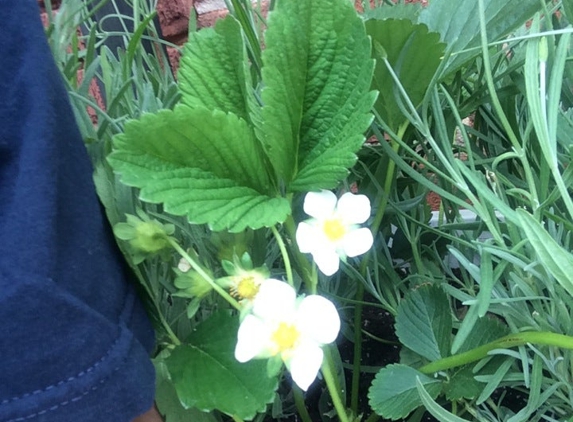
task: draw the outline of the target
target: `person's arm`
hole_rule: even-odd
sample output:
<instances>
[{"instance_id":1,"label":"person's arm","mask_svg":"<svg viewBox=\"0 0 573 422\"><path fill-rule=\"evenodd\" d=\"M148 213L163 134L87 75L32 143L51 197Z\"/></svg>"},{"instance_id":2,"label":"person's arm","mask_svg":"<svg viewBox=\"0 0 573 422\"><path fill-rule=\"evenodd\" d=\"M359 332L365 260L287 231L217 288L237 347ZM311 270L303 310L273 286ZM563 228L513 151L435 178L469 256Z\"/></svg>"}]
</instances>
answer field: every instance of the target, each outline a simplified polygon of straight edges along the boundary
<instances>
[{"instance_id":1,"label":"person's arm","mask_svg":"<svg viewBox=\"0 0 573 422\"><path fill-rule=\"evenodd\" d=\"M122 260L100 208L92 181L92 169L74 118L61 77L49 50L41 24L36 0L0 0L3 34L0 38L0 90L2 97L0 104L0 352L0 422L97 422L106 421L129 422L152 407L154 392L154 369L149 357L153 342L153 331L132 288L126 281Z\"/></svg>"}]
</instances>

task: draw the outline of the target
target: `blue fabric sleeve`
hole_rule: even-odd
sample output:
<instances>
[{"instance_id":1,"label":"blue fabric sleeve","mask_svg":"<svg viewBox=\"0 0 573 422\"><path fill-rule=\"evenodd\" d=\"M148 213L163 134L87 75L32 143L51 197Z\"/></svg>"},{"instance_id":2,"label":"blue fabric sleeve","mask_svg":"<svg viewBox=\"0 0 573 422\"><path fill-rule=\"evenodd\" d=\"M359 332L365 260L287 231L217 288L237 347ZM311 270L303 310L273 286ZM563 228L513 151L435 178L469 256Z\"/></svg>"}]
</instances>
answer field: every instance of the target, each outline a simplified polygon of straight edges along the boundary
<instances>
[{"instance_id":1,"label":"blue fabric sleeve","mask_svg":"<svg viewBox=\"0 0 573 422\"><path fill-rule=\"evenodd\" d=\"M153 331L131 286L127 283L121 258L102 214L93 186L91 165L75 122L60 75L49 50L41 24L36 0L0 0L0 14L2 33L0 40L0 394L0 422L77 422L128 421L152 407L154 390L154 371L148 355L153 343Z\"/></svg>"}]
</instances>

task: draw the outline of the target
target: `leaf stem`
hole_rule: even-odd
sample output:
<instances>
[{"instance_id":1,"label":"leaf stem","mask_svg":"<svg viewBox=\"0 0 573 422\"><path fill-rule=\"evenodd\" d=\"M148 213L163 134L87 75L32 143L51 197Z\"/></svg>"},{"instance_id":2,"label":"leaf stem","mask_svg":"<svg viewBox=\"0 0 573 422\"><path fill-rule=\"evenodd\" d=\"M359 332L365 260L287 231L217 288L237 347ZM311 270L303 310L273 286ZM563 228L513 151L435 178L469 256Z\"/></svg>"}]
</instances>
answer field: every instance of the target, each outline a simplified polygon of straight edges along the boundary
<instances>
[{"instance_id":1,"label":"leaf stem","mask_svg":"<svg viewBox=\"0 0 573 422\"><path fill-rule=\"evenodd\" d=\"M271 230L276 240L280 250L284 262L286 273L287 281L289 285L294 286L292 271L290 260L286 247L281 235L278 231L275 226L271 226Z\"/></svg>"},{"instance_id":2,"label":"leaf stem","mask_svg":"<svg viewBox=\"0 0 573 422\"><path fill-rule=\"evenodd\" d=\"M353 367L351 391L351 410L357 415L359 396L360 370L362 350L362 319L364 292L364 284L358 283L355 299L358 301L355 306L354 311L354 338ZM390 160L386 172L381 200L377 208L373 223L370 225L374 238L378 232L388 204L389 196L393 183L396 169L396 165L394 160ZM360 267L360 272L363 277L366 277L367 266L370 259L371 252L362 260ZM401 139L409 125L408 120L399 127L397 136ZM400 145L398 142L392 141L392 151L398 152ZM381 142L386 142L382 139Z\"/></svg>"},{"instance_id":3,"label":"leaf stem","mask_svg":"<svg viewBox=\"0 0 573 422\"><path fill-rule=\"evenodd\" d=\"M465 352L438 360L430 363L420 368L419 371L426 374L429 374L464 365L477 361L487 356L490 351L497 349L508 349L514 347L521 346L529 343L552 346L568 349L573 349L573 337L550 332L539 332L525 332L508 335L494 341Z\"/></svg>"},{"instance_id":4,"label":"leaf stem","mask_svg":"<svg viewBox=\"0 0 573 422\"><path fill-rule=\"evenodd\" d=\"M332 372L331 367L331 359L329 353L325 353L325 359L323 362L321 370L335 408L340 421L341 422L350 422L346 410L345 406L341 399L339 391L337 387L337 383Z\"/></svg>"},{"instance_id":5,"label":"leaf stem","mask_svg":"<svg viewBox=\"0 0 573 422\"><path fill-rule=\"evenodd\" d=\"M184 259L188 261L191 266L204 280L208 282L215 291L221 296L232 306L236 309L240 311L242 306L228 293L211 278L195 260L193 260L185 250L179 245L175 239L171 237L167 237L167 239L170 244Z\"/></svg>"},{"instance_id":6,"label":"leaf stem","mask_svg":"<svg viewBox=\"0 0 573 422\"><path fill-rule=\"evenodd\" d=\"M296 242L296 225L292 215L289 215L284 224L288 234L292 241L291 244L291 250L300 271L300 275L306 286L308 291L312 294L316 293L317 276L316 275L316 268L311 268L313 267L305 255L301 253Z\"/></svg>"}]
</instances>

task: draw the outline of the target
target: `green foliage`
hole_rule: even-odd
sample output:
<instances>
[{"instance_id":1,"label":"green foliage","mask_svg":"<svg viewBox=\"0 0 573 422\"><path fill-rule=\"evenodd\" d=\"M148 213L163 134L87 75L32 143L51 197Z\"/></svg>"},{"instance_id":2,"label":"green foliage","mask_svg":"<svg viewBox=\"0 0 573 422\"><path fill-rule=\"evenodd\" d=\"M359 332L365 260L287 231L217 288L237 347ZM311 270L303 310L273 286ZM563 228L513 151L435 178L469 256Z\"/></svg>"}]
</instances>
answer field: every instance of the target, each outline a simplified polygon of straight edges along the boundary
<instances>
[{"instance_id":1,"label":"green foliage","mask_svg":"<svg viewBox=\"0 0 573 422\"><path fill-rule=\"evenodd\" d=\"M290 204L282 196L281 187L286 186L287 192L335 187L348 173L364 140L363 134L372 119L369 110L374 100L374 93L368 92L373 64L369 57L370 45L362 22L350 5L341 0L331 4L325 0L300 3L283 3L271 14L263 57L262 108L255 104L242 31L238 23L230 16L214 28L194 34L186 48L180 71L182 103L172 111L162 111L127 124L124 133L114 138L114 151L108 159L124 183L141 189L141 200L163 204L166 211L175 215L186 215L192 224L207 223L214 231L227 230L233 232L272 226L285 220L290 213Z\"/></svg>"},{"instance_id":2,"label":"green foliage","mask_svg":"<svg viewBox=\"0 0 573 422\"><path fill-rule=\"evenodd\" d=\"M224 274L252 266L268 268L263 277L283 278L289 257L295 286L304 285L313 274L306 258L297 252L294 237L301 204L300 191L335 187L367 194L373 204L375 247L359 264L349 258L338 276L316 282L317 293L335 298L343 318L342 333L355 340L354 385L343 386L347 357L328 349L330 362L337 364L338 385L332 391L348 391L349 399L333 407L326 390L320 396L318 410L324 420L369 413L361 407L360 373L379 372L370 390L371 410L385 417L419 422L427 411L441 421L560 421L573 413L570 401L573 311L570 274L573 224L571 74L571 1L432 0L427 8L389 2L358 17L347 0L271 1L268 20L247 0L229 0L232 16L189 37L176 84L153 25L153 12L143 0L126 20L135 22L133 33L125 35L125 51L113 52L103 45L108 35L84 12L85 2L63 0L64 12L53 19L47 32L95 168L96 187L125 254L144 291L144 299L157 330L158 406L169 422L188 420L228 422L230 417L287 419L306 412L311 402L292 388L288 376L279 383L281 359L239 365L232 357L238 321L209 282L226 289ZM135 232L123 222L141 208L151 221L170 228L168 235L197 261L202 274L175 270L181 257L171 248L135 257L128 242ZM395 319L401 362L380 368L361 360L378 354L379 308ZM92 77L99 81L107 102L102 108L88 95ZM431 214L424 200L429 190L441 195L440 213ZM288 251L283 256L268 226L285 221L278 229ZM506 394L515 390L525 398L510 408ZM370 108L376 99L371 89L381 90L374 107L379 117L371 123ZM86 35L78 36L79 14L86 17ZM362 147L364 130L380 141ZM140 40L153 40L153 54L146 54ZM253 263L230 263L247 252ZM96 111L95 125L86 111L87 104ZM85 79L79 82L76 71L83 66ZM357 303L354 317L345 312ZM565 16L551 18L560 7Z\"/></svg>"},{"instance_id":3,"label":"green foliage","mask_svg":"<svg viewBox=\"0 0 573 422\"><path fill-rule=\"evenodd\" d=\"M444 76L457 71L470 60L479 56L480 36L480 23L478 9L478 2L474 0L460 0L453 3L446 1L433 1L420 14L419 22L427 25L430 31L441 33L441 40L447 44L448 60L443 72ZM504 1L490 0L484 0L485 12L484 18L486 23L488 40L498 40L507 35L530 19L541 7L541 2L537 0L508 0Z\"/></svg>"},{"instance_id":4,"label":"green foliage","mask_svg":"<svg viewBox=\"0 0 573 422\"><path fill-rule=\"evenodd\" d=\"M266 48L263 53L263 76L262 141L280 179L295 191L305 191L332 188L347 175L348 170L356 161L355 152L359 150L364 140L362 133L366 130L372 118L369 112L374 98L374 93L368 93L373 66L373 61L369 59L370 42L366 36L363 23L348 2L317 0L304 2L279 2L276 11L269 17L269 28L265 34Z\"/></svg>"},{"instance_id":5,"label":"green foliage","mask_svg":"<svg viewBox=\"0 0 573 422\"><path fill-rule=\"evenodd\" d=\"M172 111L165 110L153 115L147 115L126 125L125 133L115 138L116 151L110 155L109 161L122 175L122 181L127 184L142 187L141 198L149 202L164 203L165 210L175 215L186 215L193 224L209 223L213 230L241 231L248 227L254 229L275 224L284 220L289 212L289 204L285 199L268 195L272 190L271 180L267 174L261 149L246 122L233 115L216 110L212 112L204 108L191 108L180 104Z\"/></svg>"},{"instance_id":6,"label":"green foliage","mask_svg":"<svg viewBox=\"0 0 573 422\"><path fill-rule=\"evenodd\" d=\"M556 242L538 221L524 210L518 210L518 214L525 234L539 258L540 262L543 266L569 294L573 296L573 255Z\"/></svg>"},{"instance_id":7,"label":"green foliage","mask_svg":"<svg viewBox=\"0 0 573 422\"><path fill-rule=\"evenodd\" d=\"M254 361L243 364L238 362L234 356L234 350L239 322L237 318L221 311L200 324L185 343L175 348L165 362L181 403L187 408L195 407L204 411L217 409L228 414L235 415L243 419L252 419L257 412L263 412L268 404L274 400L274 392L278 385L277 377L267 377L266 361Z\"/></svg>"},{"instance_id":8,"label":"green foliage","mask_svg":"<svg viewBox=\"0 0 573 422\"><path fill-rule=\"evenodd\" d=\"M207 28L199 32L191 33L189 39L184 48L179 70L179 87L182 92L181 102L193 108L198 107L204 107L211 111L218 110L228 113L232 113L242 119L248 121L251 101L254 101L252 83L248 69L246 48L244 44L242 31L238 22L233 17L217 21L215 28Z\"/></svg>"},{"instance_id":9,"label":"green foliage","mask_svg":"<svg viewBox=\"0 0 573 422\"><path fill-rule=\"evenodd\" d=\"M411 292L400 302L396 319L396 333L402 344L431 361L440 359L449 355L452 321L449 304L447 297L439 287L431 286L423 286Z\"/></svg>"},{"instance_id":10,"label":"green foliage","mask_svg":"<svg viewBox=\"0 0 573 422\"><path fill-rule=\"evenodd\" d=\"M439 41L439 33L429 33L426 25L413 23L409 20L401 19L391 19L377 20L373 19L366 21L367 34L372 38L372 53L377 62L372 83L372 87L381 93L376 101L375 108L379 115L395 131L406 119L402 112L406 107L399 107L404 101L401 94L398 90L387 66L390 65L399 79L401 85L414 107L419 106L442 60L444 53L445 45Z\"/></svg>"},{"instance_id":11,"label":"green foliage","mask_svg":"<svg viewBox=\"0 0 573 422\"><path fill-rule=\"evenodd\" d=\"M385 418L396 420L404 417L422 404L416 388L416 382L418 381L424 385L429 391L431 397L436 398L441 390L441 384L440 380L429 377L408 366L395 364L386 366L377 375L370 388L368 396L370 405L375 412Z\"/></svg>"}]
</instances>

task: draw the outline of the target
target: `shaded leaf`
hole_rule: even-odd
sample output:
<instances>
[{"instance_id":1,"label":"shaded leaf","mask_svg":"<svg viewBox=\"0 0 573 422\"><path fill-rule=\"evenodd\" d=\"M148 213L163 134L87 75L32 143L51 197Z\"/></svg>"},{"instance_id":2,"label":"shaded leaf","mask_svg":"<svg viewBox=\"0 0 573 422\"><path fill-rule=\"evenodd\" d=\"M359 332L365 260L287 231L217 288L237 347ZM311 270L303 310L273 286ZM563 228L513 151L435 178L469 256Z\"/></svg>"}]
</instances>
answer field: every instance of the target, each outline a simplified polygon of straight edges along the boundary
<instances>
[{"instance_id":1,"label":"shaded leaf","mask_svg":"<svg viewBox=\"0 0 573 422\"><path fill-rule=\"evenodd\" d=\"M444 382L443 389L448 401L455 401L464 398L469 399L473 399L479 396L483 388L484 384L476 380L473 371L473 365L467 365L459 368L451 374L448 381Z\"/></svg>"},{"instance_id":2,"label":"shaded leaf","mask_svg":"<svg viewBox=\"0 0 573 422\"><path fill-rule=\"evenodd\" d=\"M413 23L409 20L401 19L387 19L385 20L370 20L365 23L368 34L372 37L373 49L372 47L373 57L377 59L372 85L373 89L379 90L380 94L376 102L375 107L382 119L395 130L406 118L400 110L396 98L399 94L394 88L395 84L379 50L381 48L408 95L414 106L419 106L433 77L440 64L446 45L440 42L438 33L429 32L426 25Z\"/></svg>"},{"instance_id":3,"label":"shaded leaf","mask_svg":"<svg viewBox=\"0 0 573 422\"><path fill-rule=\"evenodd\" d=\"M237 317L221 312L201 323L193 333L186 344L176 347L166 361L169 373L181 402L187 408L195 407L205 411L216 409L231 415L236 415L243 419L251 419L259 412L264 411L268 403L272 403L278 383L277 377L267 377L266 361L262 360L240 363L233 357L239 321Z\"/></svg>"},{"instance_id":4,"label":"shaded leaf","mask_svg":"<svg viewBox=\"0 0 573 422\"><path fill-rule=\"evenodd\" d=\"M421 12L419 22L427 25L430 31L441 33L441 40L447 43L447 51L451 53L444 71L444 75L455 72L469 60L480 55L481 51L476 48L480 46L480 23L478 2L474 0L458 0L454 2L447 0L434 0ZM539 0L484 0L487 37L490 42L498 40L524 24L543 6ZM469 52L460 53L471 47L476 49Z\"/></svg>"},{"instance_id":5,"label":"shaded leaf","mask_svg":"<svg viewBox=\"0 0 573 422\"><path fill-rule=\"evenodd\" d=\"M422 3L398 3L393 6L384 5L371 9L365 10L363 16L365 20L374 19L380 20L389 19L408 19L415 23L418 21L420 12L422 11Z\"/></svg>"},{"instance_id":6,"label":"shaded leaf","mask_svg":"<svg viewBox=\"0 0 573 422\"><path fill-rule=\"evenodd\" d=\"M449 303L446 295L440 288L433 286L422 286L408 294L400 303L397 312L395 329L397 336L402 344L430 361L434 361L448 356L451 342L452 320Z\"/></svg>"},{"instance_id":7,"label":"shaded leaf","mask_svg":"<svg viewBox=\"0 0 573 422\"><path fill-rule=\"evenodd\" d=\"M441 388L441 384L440 380L429 377L416 370L405 365L397 364L393 364L381 369L376 376L369 390L368 396L370 405L374 412L386 418L394 420L403 418L422 404L416 388L416 379L420 380L432 398L436 398L440 392Z\"/></svg>"}]
</instances>

